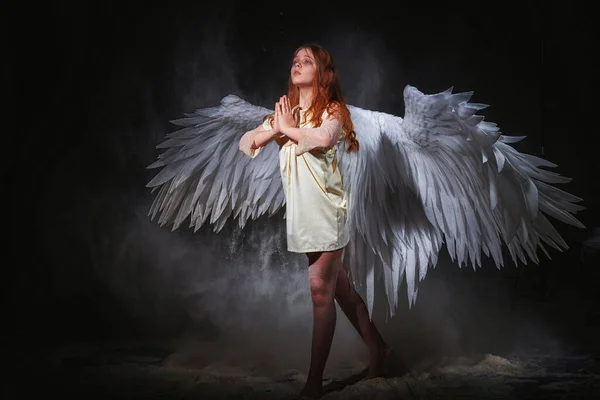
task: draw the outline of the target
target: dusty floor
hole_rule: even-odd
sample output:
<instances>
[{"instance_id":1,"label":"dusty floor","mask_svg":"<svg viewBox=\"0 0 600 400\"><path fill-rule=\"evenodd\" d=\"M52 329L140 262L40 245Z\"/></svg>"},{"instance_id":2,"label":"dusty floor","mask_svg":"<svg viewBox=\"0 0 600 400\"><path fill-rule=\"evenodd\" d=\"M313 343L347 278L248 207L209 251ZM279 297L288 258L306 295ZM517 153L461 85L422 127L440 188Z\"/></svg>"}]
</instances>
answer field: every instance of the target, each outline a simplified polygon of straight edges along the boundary
<instances>
[{"instance_id":1,"label":"dusty floor","mask_svg":"<svg viewBox=\"0 0 600 400\"><path fill-rule=\"evenodd\" d=\"M20 376L8 382L6 399L25 399L51 396L66 399L289 399L299 392L305 379L308 349L268 342L238 349L218 341L175 340L159 342L148 341L91 343L87 342L74 343L30 354L24 349L15 366ZM413 357L409 366L398 356L389 365L389 377L366 380L360 374L366 366L366 353L348 350L361 348L359 340L343 334L352 330L340 322L325 376L326 399L585 399L600 398L600 314L592 311L583 311L587 318L571 310L571 319L548 307L548 311L557 314L558 327L570 327L566 330L554 329L556 335L538 336L499 354L482 353L466 355Z\"/></svg>"},{"instance_id":2,"label":"dusty floor","mask_svg":"<svg viewBox=\"0 0 600 400\"><path fill-rule=\"evenodd\" d=\"M196 366L193 354L170 353L168 349L157 346L123 343L96 347L88 345L74 345L37 362L37 368L31 364L27 382L13 388L7 399L33 398L37 395L65 398L92 399L290 399L299 391L305 377L301 371L293 369L274 371L263 370L255 365L230 365L217 359L210 363L211 343L196 344ZM359 376L364 364L358 361L347 361L328 368L325 399L436 399L459 398L484 399L581 399L596 398L600 393L600 361L597 354L554 354L531 349L504 357L488 354L475 358L455 357L427 363L407 373L392 373L390 377L364 380Z\"/></svg>"}]
</instances>

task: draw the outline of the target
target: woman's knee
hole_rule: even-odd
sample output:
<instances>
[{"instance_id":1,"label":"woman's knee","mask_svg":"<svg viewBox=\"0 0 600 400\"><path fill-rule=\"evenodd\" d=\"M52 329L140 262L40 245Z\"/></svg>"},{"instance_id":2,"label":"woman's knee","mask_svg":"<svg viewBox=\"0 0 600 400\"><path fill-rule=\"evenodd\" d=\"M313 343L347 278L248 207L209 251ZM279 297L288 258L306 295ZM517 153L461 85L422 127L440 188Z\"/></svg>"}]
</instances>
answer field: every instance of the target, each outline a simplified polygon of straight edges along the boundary
<instances>
[{"instance_id":1,"label":"woman's knee","mask_svg":"<svg viewBox=\"0 0 600 400\"><path fill-rule=\"evenodd\" d=\"M317 275L309 277L309 282L311 298L314 304L318 305L327 303L332 302L335 294L335 288L331 281L322 277Z\"/></svg>"},{"instance_id":2,"label":"woman's knee","mask_svg":"<svg viewBox=\"0 0 600 400\"><path fill-rule=\"evenodd\" d=\"M336 286L336 282L338 278L338 266L331 254L323 253L313 264L309 266L309 283L311 295L313 302L319 303L332 301L335 295Z\"/></svg>"}]
</instances>

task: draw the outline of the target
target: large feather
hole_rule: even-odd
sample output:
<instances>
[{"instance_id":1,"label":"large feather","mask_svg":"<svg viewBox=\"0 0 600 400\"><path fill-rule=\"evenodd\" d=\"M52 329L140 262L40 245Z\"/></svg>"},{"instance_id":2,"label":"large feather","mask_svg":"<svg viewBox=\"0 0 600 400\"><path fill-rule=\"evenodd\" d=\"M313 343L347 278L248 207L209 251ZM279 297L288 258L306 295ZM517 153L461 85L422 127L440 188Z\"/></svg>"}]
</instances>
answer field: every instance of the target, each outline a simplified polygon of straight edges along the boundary
<instances>
[{"instance_id":1,"label":"large feather","mask_svg":"<svg viewBox=\"0 0 600 400\"><path fill-rule=\"evenodd\" d=\"M573 215L584 207L576 205L581 199L551 185L571 180L540 168L556 166L546 160L519 152L509 145L523 138L502 136L496 124L487 122L475 112L488 106L469 102L472 92L452 94L451 89L432 95L426 95L408 85L404 90L405 118L350 106L351 115L361 146L359 153L345 153L341 147L339 153L349 195L349 214L351 240L344 254L344 262L351 270L355 284L365 292L369 313L373 310L375 283L383 278L389 313L393 315L398 304L398 290L405 277L410 307L416 300L419 282L426 277L428 269L436 265L441 245L445 243L451 257L460 265L481 266L482 254L491 257L499 268L504 264L502 249L506 245L514 262L538 261L537 249L541 248L547 254L544 243L560 250L568 247L547 217L579 227L584 227Z\"/></svg>"},{"instance_id":2,"label":"large feather","mask_svg":"<svg viewBox=\"0 0 600 400\"><path fill-rule=\"evenodd\" d=\"M240 226L244 227L249 218L254 219L266 213L271 215L277 212L285 203L279 168L278 146L271 142L253 160L238 149L240 139L244 133L255 128L261 124L264 116L274 111L253 105L233 95L228 95L215 107L199 109L183 118L172 122L182 128L168 135L166 140L157 146L165 150L149 168L162 168L147 186L159 191L149 211L153 220L158 215L160 225L172 225L174 231L189 217L190 226L197 230L206 222L213 224L215 233L220 231L229 218L237 218Z\"/></svg>"}]
</instances>

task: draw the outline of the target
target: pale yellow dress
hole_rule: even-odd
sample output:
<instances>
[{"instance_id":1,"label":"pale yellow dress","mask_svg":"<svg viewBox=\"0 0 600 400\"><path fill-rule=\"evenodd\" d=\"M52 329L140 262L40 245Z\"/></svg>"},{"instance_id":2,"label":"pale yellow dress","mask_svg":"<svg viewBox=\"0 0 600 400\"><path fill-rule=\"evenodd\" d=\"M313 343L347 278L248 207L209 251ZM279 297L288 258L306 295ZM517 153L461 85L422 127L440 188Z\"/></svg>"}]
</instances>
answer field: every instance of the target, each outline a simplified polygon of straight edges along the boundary
<instances>
[{"instance_id":1,"label":"pale yellow dress","mask_svg":"<svg viewBox=\"0 0 600 400\"><path fill-rule=\"evenodd\" d=\"M349 240L347 221L347 195L344 189L343 176L338 167L335 146L343 137L341 122L327 116L327 112L323 114L321 126L314 128L306 119L305 111L301 110L299 128L305 128L302 133L303 137L297 144L290 141L281 147L279 152L281 177L286 200L286 209L287 245L288 251L300 253L332 251L345 247ZM249 148L253 141L252 136L259 128L246 133L240 142L240 150L254 158L259 154L261 148L253 150ZM267 121L261 126L265 129L271 129L271 125Z\"/></svg>"}]
</instances>

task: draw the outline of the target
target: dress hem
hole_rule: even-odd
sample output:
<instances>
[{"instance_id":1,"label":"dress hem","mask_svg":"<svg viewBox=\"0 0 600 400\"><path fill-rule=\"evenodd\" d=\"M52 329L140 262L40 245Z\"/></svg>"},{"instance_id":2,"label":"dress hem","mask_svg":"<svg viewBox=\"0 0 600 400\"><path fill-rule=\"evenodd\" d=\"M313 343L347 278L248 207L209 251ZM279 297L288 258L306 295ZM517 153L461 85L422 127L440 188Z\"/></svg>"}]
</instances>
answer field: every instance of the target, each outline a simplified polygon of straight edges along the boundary
<instances>
[{"instance_id":1,"label":"dress hem","mask_svg":"<svg viewBox=\"0 0 600 400\"><path fill-rule=\"evenodd\" d=\"M324 248L314 248L302 250L288 248L288 252L299 253L322 252L326 252L339 250L344 248L347 246L347 242L346 244L340 246L336 246Z\"/></svg>"}]
</instances>

